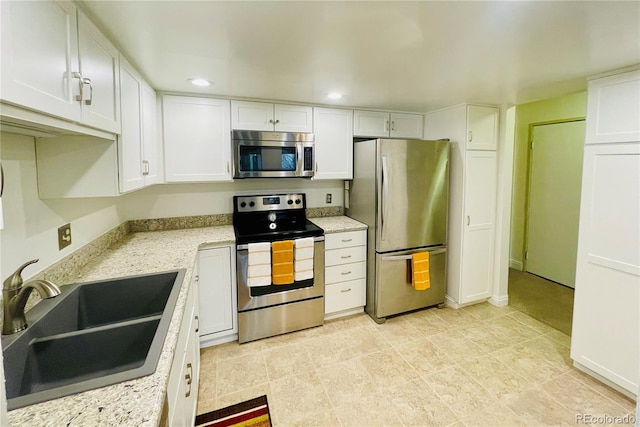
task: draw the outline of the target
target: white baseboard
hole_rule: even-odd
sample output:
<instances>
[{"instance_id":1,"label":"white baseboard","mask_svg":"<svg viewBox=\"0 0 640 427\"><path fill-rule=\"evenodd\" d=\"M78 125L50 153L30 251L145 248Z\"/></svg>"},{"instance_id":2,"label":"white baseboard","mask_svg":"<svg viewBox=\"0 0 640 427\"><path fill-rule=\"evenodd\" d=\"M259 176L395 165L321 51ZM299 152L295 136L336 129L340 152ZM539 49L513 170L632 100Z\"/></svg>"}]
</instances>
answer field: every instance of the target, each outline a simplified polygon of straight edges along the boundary
<instances>
[{"instance_id":1,"label":"white baseboard","mask_svg":"<svg viewBox=\"0 0 640 427\"><path fill-rule=\"evenodd\" d=\"M503 307L508 305L508 301L509 299L508 295L503 295L505 296L493 296L487 301L491 304L498 307Z\"/></svg>"},{"instance_id":2,"label":"white baseboard","mask_svg":"<svg viewBox=\"0 0 640 427\"><path fill-rule=\"evenodd\" d=\"M515 269L520 270L518 271L523 271L523 262L512 259L510 259L509 262L509 267Z\"/></svg>"},{"instance_id":3,"label":"white baseboard","mask_svg":"<svg viewBox=\"0 0 640 427\"><path fill-rule=\"evenodd\" d=\"M445 299L446 306L456 309L460 308L462 306L459 304L452 298L448 295L447 296L446 294Z\"/></svg>"},{"instance_id":4,"label":"white baseboard","mask_svg":"<svg viewBox=\"0 0 640 427\"><path fill-rule=\"evenodd\" d=\"M338 318L352 315L362 313L364 312L364 307L356 307L358 308L349 309L337 312L326 314L325 315L324 320L330 320Z\"/></svg>"},{"instance_id":5,"label":"white baseboard","mask_svg":"<svg viewBox=\"0 0 640 427\"><path fill-rule=\"evenodd\" d=\"M573 359L573 365L578 369L591 376L610 387L630 398L637 401L638 396L631 391L619 385L599 374Z\"/></svg>"},{"instance_id":6,"label":"white baseboard","mask_svg":"<svg viewBox=\"0 0 640 427\"><path fill-rule=\"evenodd\" d=\"M200 348L204 348L234 341L238 341L238 334L227 335L226 336L218 337L213 338L205 336L200 337Z\"/></svg>"}]
</instances>

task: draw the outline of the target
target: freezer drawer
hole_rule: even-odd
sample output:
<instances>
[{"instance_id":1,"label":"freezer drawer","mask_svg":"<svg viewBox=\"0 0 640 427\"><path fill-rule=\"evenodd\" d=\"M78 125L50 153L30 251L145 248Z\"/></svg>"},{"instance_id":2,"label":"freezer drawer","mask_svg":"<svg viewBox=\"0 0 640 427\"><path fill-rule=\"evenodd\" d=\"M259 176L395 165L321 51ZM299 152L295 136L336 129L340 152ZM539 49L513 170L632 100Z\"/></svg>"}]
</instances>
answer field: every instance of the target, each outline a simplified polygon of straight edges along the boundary
<instances>
[{"instance_id":1,"label":"freezer drawer","mask_svg":"<svg viewBox=\"0 0 640 427\"><path fill-rule=\"evenodd\" d=\"M376 318L381 318L409 311L444 303L446 288L446 247L437 247L397 252L382 254L376 253L376 272L374 284L375 288L372 296L374 306L372 311L366 310ZM411 254L426 250L430 251L430 275L431 285L429 289L421 291L417 291L412 287L410 274Z\"/></svg>"}]
</instances>

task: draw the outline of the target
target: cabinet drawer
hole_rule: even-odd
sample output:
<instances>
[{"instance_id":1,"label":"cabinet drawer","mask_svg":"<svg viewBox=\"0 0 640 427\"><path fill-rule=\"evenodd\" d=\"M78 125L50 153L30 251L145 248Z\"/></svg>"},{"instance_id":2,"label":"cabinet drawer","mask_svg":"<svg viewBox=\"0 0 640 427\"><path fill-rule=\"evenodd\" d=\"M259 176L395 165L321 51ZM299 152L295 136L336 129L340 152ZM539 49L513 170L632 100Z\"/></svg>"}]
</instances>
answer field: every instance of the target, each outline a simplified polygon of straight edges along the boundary
<instances>
[{"instance_id":1,"label":"cabinet drawer","mask_svg":"<svg viewBox=\"0 0 640 427\"><path fill-rule=\"evenodd\" d=\"M366 277L366 262L358 262L356 263L352 263L333 266L325 267L325 284L330 284L343 282Z\"/></svg>"},{"instance_id":2,"label":"cabinet drawer","mask_svg":"<svg viewBox=\"0 0 640 427\"><path fill-rule=\"evenodd\" d=\"M366 230L360 230L358 231L346 232L342 233L326 234L325 237L325 250L335 249L349 247L366 245Z\"/></svg>"},{"instance_id":3,"label":"cabinet drawer","mask_svg":"<svg viewBox=\"0 0 640 427\"><path fill-rule=\"evenodd\" d=\"M358 307L364 306L366 302L366 281L363 277L362 279L353 280L337 284L330 285L325 287L325 314L337 312Z\"/></svg>"},{"instance_id":4,"label":"cabinet drawer","mask_svg":"<svg viewBox=\"0 0 640 427\"><path fill-rule=\"evenodd\" d=\"M336 249L325 251L325 266L333 266L348 263L352 263L364 261L366 260L366 246L358 246L354 247L351 247L339 249Z\"/></svg>"}]
</instances>

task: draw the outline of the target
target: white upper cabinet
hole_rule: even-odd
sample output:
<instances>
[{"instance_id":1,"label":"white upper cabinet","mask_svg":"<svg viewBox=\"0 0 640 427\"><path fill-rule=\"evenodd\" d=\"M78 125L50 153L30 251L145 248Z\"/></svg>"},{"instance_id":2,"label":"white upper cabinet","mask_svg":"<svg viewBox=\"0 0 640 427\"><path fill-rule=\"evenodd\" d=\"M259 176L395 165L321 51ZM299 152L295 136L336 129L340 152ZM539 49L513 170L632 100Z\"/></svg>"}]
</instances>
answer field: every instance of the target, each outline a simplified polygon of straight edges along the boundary
<instances>
[{"instance_id":1,"label":"white upper cabinet","mask_svg":"<svg viewBox=\"0 0 640 427\"><path fill-rule=\"evenodd\" d=\"M120 88L122 122L121 133L118 138L118 149L120 189L122 193L160 182L161 178L159 164L160 145L157 135L157 111L155 91L145 82L137 71L124 58L120 57Z\"/></svg>"},{"instance_id":2,"label":"white upper cabinet","mask_svg":"<svg viewBox=\"0 0 640 427\"><path fill-rule=\"evenodd\" d=\"M313 112L315 143L315 156L316 162L314 179L353 179L353 114L352 110L322 108L315 107Z\"/></svg>"},{"instance_id":3,"label":"white upper cabinet","mask_svg":"<svg viewBox=\"0 0 640 427\"><path fill-rule=\"evenodd\" d=\"M496 146L498 133L498 126L499 110L495 107L469 105L467 108L467 143L466 148L469 150L496 150Z\"/></svg>"},{"instance_id":4,"label":"white upper cabinet","mask_svg":"<svg viewBox=\"0 0 640 427\"><path fill-rule=\"evenodd\" d=\"M599 143L634 142L640 140L640 70L637 70L616 75L590 80L588 84L588 92L586 128L586 144Z\"/></svg>"},{"instance_id":5,"label":"white upper cabinet","mask_svg":"<svg viewBox=\"0 0 640 427\"><path fill-rule=\"evenodd\" d=\"M118 85L118 52L113 46L77 8L73 3L50 1L26 2L9 1L0 3L2 30L1 96L2 101L116 134L120 131Z\"/></svg>"},{"instance_id":6,"label":"white upper cabinet","mask_svg":"<svg viewBox=\"0 0 640 427\"><path fill-rule=\"evenodd\" d=\"M356 110L354 113L354 136L371 137L377 137L406 138L421 139L423 135L423 116L416 114L392 113L373 111L366 111Z\"/></svg>"},{"instance_id":7,"label":"white upper cabinet","mask_svg":"<svg viewBox=\"0 0 640 427\"><path fill-rule=\"evenodd\" d=\"M242 101L231 101L231 111L232 129L237 130L273 131L290 132L304 132L309 133L313 132L313 117L312 112L313 108L309 106L303 106Z\"/></svg>"},{"instance_id":8,"label":"white upper cabinet","mask_svg":"<svg viewBox=\"0 0 640 427\"><path fill-rule=\"evenodd\" d=\"M165 172L165 182L198 182L231 181L231 157L230 102L226 100L180 96L173 96L165 95L163 99L163 117Z\"/></svg>"}]
</instances>

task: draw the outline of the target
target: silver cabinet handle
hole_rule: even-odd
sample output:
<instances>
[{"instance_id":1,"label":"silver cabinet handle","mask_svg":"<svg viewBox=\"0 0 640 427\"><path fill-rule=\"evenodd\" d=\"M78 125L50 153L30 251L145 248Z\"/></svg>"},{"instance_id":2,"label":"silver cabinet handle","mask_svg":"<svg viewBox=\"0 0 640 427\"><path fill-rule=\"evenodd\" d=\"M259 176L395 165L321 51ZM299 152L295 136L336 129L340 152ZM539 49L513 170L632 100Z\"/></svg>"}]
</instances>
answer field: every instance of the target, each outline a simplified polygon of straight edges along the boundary
<instances>
[{"instance_id":1,"label":"silver cabinet handle","mask_svg":"<svg viewBox=\"0 0 640 427\"><path fill-rule=\"evenodd\" d=\"M345 243L350 242L352 241L351 237L350 239L342 239L341 241Z\"/></svg>"},{"instance_id":2,"label":"silver cabinet handle","mask_svg":"<svg viewBox=\"0 0 640 427\"><path fill-rule=\"evenodd\" d=\"M349 288L348 289L344 289L340 291L343 293L346 293L351 291L353 289Z\"/></svg>"},{"instance_id":3,"label":"silver cabinet handle","mask_svg":"<svg viewBox=\"0 0 640 427\"><path fill-rule=\"evenodd\" d=\"M73 74L73 78L75 78L79 79L79 93L75 98L76 101L80 101L80 103L83 99L84 84L84 80L80 72L74 72Z\"/></svg>"},{"instance_id":4,"label":"silver cabinet handle","mask_svg":"<svg viewBox=\"0 0 640 427\"><path fill-rule=\"evenodd\" d=\"M195 319L197 323L196 330L195 328L195 333L198 333L199 331L199 316L197 315L196 314Z\"/></svg>"},{"instance_id":5,"label":"silver cabinet handle","mask_svg":"<svg viewBox=\"0 0 640 427\"><path fill-rule=\"evenodd\" d=\"M350 271L346 272L341 272L341 275L348 275L352 273L353 272Z\"/></svg>"},{"instance_id":6,"label":"silver cabinet handle","mask_svg":"<svg viewBox=\"0 0 640 427\"><path fill-rule=\"evenodd\" d=\"M82 84L88 84L89 86L90 92L89 99L85 100L85 105L92 105L93 91L92 83L90 78L82 78Z\"/></svg>"},{"instance_id":7,"label":"silver cabinet handle","mask_svg":"<svg viewBox=\"0 0 640 427\"><path fill-rule=\"evenodd\" d=\"M467 226L471 225L470 224L470 216L467 216Z\"/></svg>"},{"instance_id":8,"label":"silver cabinet handle","mask_svg":"<svg viewBox=\"0 0 640 427\"><path fill-rule=\"evenodd\" d=\"M0 163L0 197L2 197L4 189L5 180L4 177L4 173L2 163Z\"/></svg>"},{"instance_id":9,"label":"silver cabinet handle","mask_svg":"<svg viewBox=\"0 0 640 427\"><path fill-rule=\"evenodd\" d=\"M346 255L348 256L341 256L341 259L347 259L351 258L351 255Z\"/></svg>"},{"instance_id":10,"label":"silver cabinet handle","mask_svg":"<svg viewBox=\"0 0 640 427\"><path fill-rule=\"evenodd\" d=\"M145 176L149 175L149 162L145 160L142 161L143 165L143 176Z\"/></svg>"},{"instance_id":11,"label":"silver cabinet handle","mask_svg":"<svg viewBox=\"0 0 640 427\"><path fill-rule=\"evenodd\" d=\"M385 121L384 131L386 132L389 131L389 121L387 121L389 120Z\"/></svg>"},{"instance_id":12,"label":"silver cabinet handle","mask_svg":"<svg viewBox=\"0 0 640 427\"><path fill-rule=\"evenodd\" d=\"M226 163L226 171L228 175L230 172L230 163L228 160Z\"/></svg>"},{"instance_id":13,"label":"silver cabinet handle","mask_svg":"<svg viewBox=\"0 0 640 427\"><path fill-rule=\"evenodd\" d=\"M187 368L189 371L189 373L185 375L186 384L189 386L188 390L185 394L186 399L187 398L190 397L192 380L192 364L190 363L187 364Z\"/></svg>"},{"instance_id":14,"label":"silver cabinet handle","mask_svg":"<svg viewBox=\"0 0 640 427\"><path fill-rule=\"evenodd\" d=\"M471 142L472 142L473 138L473 133L474 132L470 131L468 133L468 141Z\"/></svg>"}]
</instances>

